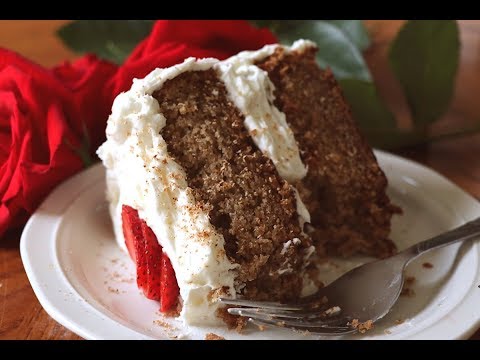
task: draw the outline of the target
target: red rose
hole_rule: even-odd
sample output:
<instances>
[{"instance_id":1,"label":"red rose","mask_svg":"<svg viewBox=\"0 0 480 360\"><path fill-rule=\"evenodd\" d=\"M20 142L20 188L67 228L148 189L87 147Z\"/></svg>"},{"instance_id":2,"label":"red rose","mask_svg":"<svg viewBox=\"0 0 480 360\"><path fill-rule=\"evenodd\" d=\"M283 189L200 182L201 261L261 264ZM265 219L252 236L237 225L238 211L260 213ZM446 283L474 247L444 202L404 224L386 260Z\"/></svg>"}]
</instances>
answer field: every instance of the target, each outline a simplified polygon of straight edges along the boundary
<instances>
[{"instance_id":1,"label":"red rose","mask_svg":"<svg viewBox=\"0 0 480 360\"><path fill-rule=\"evenodd\" d=\"M10 51L0 49L0 236L10 227L22 225L50 191L62 181L83 168L82 158L90 156L104 140L106 121L114 99L118 93L129 89L133 78L142 78L157 67L167 67L181 62L188 57L212 57L223 59L242 50L254 50L277 40L269 30L255 28L245 21L157 21L150 35L139 44L121 67L88 55L72 63L66 62L50 70L41 67Z\"/></svg>"},{"instance_id":2,"label":"red rose","mask_svg":"<svg viewBox=\"0 0 480 360\"><path fill-rule=\"evenodd\" d=\"M74 96L75 91L82 91L83 83L89 83L88 71L81 73L81 67L77 68L78 72L74 77L73 70L77 67L73 66L69 82L66 78L66 72L61 69L52 72L37 65L10 51L0 49L0 236L10 227L22 225L50 191L58 184L83 168L82 159L78 152L81 148L82 136L81 130L83 121L89 121L84 114L90 114L97 109L88 109L84 112L80 110L83 105L91 105L81 97ZM97 130L104 129L105 119L97 125ZM62 80L56 77L61 73Z\"/></svg>"},{"instance_id":3,"label":"red rose","mask_svg":"<svg viewBox=\"0 0 480 360\"><path fill-rule=\"evenodd\" d=\"M243 50L256 50L267 44L276 43L278 39L267 29L256 29L248 21L237 20L158 20L155 24L150 35L138 45L120 68L113 81L112 91L114 96L130 88L133 78L142 78L156 68L168 67L180 63L188 57L195 57L199 58L212 57L220 59L224 59Z\"/></svg>"},{"instance_id":4,"label":"red rose","mask_svg":"<svg viewBox=\"0 0 480 360\"><path fill-rule=\"evenodd\" d=\"M66 86L72 91L72 98L75 108L76 114L81 114L81 118L74 121L71 124L75 131L83 136L87 136L89 141L89 152L93 157L97 148L104 142L106 121L111 110L112 100L112 90L105 85L111 79L118 69L117 65L99 59L94 55L90 54L83 57L72 63L66 62L52 69L55 76Z\"/></svg>"}]
</instances>

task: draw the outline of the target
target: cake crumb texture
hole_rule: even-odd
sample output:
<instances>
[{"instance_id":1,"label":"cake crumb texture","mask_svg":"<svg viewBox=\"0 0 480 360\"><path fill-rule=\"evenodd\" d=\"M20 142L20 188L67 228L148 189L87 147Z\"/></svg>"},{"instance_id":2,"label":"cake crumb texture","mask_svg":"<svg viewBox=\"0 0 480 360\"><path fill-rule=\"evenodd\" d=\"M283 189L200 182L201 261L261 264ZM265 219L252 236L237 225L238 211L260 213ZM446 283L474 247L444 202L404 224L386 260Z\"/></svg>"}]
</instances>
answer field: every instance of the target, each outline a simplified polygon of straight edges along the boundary
<instances>
[{"instance_id":1,"label":"cake crumb texture","mask_svg":"<svg viewBox=\"0 0 480 360\"><path fill-rule=\"evenodd\" d=\"M360 253L382 257L391 256L395 251L395 245L388 238L390 230L390 218L395 213L399 213L400 209L392 204L386 194L387 180L379 166L370 147L360 133L339 86L330 70L320 70L315 59L316 48L309 48L301 53L297 51L287 52L281 48L277 48L274 54L257 64L268 73L275 86L275 105L284 112L300 148L302 159L308 168L307 177L295 184L312 217L313 232L309 234L314 238L319 255L331 254L345 256Z\"/></svg>"},{"instance_id":2,"label":"cake crumb texture","mask_svg":"<svg viewBox=\"0 0 480 360\"><path fill-rule=\"evenodd\" d=\"M368 320L364 322L359 322L359 320L358 319L354 319L349 323L348 323L352 328L356 329L362 334L363 334L367 331L373 329L374 325L372 320Z\"/></svg>"},{"instance_id":3,"label":"cake crumb texture","mask_svg":"<svg viewBox=\"0 0 480 360\"><path fill-rule=\"evenodd\" d=\"M225 338L216 334L212 333L207 333L205 336L205 340L225 340Z\"/></svg>"},{"instance_id":4,"label":"cake crumb texture","mask_svg":"<svg viewBox=\"0 0 480 360\"><path fill-rule=\"evenodd\" d=\"M218 308L216 312L216 315L227 325L228 329L232 330L236 330L240 334L244 328L247 324L248 320L246 317L237 316L231 315L233 314L228 313L228 308L226 307L222 307L224 308Z\"/></svg>"},{"instance_id":5,"label":"cake crumb texture","mask_svg":"<svg viewBox=\"0 0 480 360\"><path fill-rule=\"evenodd\" d=\"M230 260L239 265L237 281L246 285L239 292L249 298L289 301L298 297L302 287L301 269L304 263L304 253L312 244L311 239L303 233L299 224L295 194L291 186L279 176L272 161L261 153L253 142L244 125L244 118L229 99L226 88L214 70L187 72L167 81L153 96L158 100L160 111L167 119L166 124L161 133L167 143L169 154L185 169L189 186L192 190L197 204L209 213L210 221L225 239L225 251ZM296 245L284 250L284 243L295 238L301 239Z\"/></svg>"}]
</instances>

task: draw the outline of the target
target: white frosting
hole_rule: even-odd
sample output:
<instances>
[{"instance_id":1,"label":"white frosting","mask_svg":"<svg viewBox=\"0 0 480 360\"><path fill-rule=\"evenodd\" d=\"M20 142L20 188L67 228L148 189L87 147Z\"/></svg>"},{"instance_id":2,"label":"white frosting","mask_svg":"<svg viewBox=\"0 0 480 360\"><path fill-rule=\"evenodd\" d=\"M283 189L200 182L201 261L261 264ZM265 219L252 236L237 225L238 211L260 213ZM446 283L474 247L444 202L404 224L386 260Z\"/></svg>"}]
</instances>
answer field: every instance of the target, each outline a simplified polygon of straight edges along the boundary
<instances>
[{"instance_id":1,"label":"white frosting","mask_svg":"<svg viewBox=\"0 0 480 360\"><path fill-rule=\"evenodd\" d=\"M273 105L275 87L268 77L268 73L254 64L255 62L263 59L272 54L277 45L265 47L257 51L246 51L217 64L217 68L232 100L245 117L244 124L258 148L268 157L272 160L280 176L289 182L293 182L302 179L307 173L307 169L301 160L299 150L292 131L287 123L285 114Z\"/></svg>"},{"instance_id":2,"label":"white frosting","mask_svg":"<svg viewBox=\"0 0 480 360\"><path fill-rule=\"evenodd\" d=\"M296 202L297 212L299 216L300 227L303 229L305 223L310 223L311 221L311 217L309 212L302 200L299 194L297 188L293 187L296 199Z\"/></svg>"},{"instance_id":3,"label":"white frosting","mask_svg":"<svg viewBox=\"0 0 480 360\"><path fill-rule=\"evenodd\" d=\"M215 67L224 83L231 99L245 117L244 124L254 142L264 155L271 159L281 177L290 183L299 180L306 176L308 170L301 160L300 152L292 131L286 121L286 116L273 104L275 99L274 94L275 86L268 77L268 73L253 64L273 54L278 45L266 45L262 49L255 51L243 51L232 57L215 65ZM300 197L297 190L292 186L296 196L297 210L300 220L300 225L302 229L304 224L311 221L309 212ZM312 41L301 39L294 42L291 47L282 46L286 52L297 51L301 52L316 46Z\"/></svg>"},{"instance_id":4,"label":"white frosting","mask_svg":"<svg viewBox=\"0 0 480 360\"><path fill-rule=\"evenodd\" d=\"M121 223L121 208L124 203L138 210L140 217L144 219L156 235L174 268L183 301L181 316L187 324L214 324L219 322L215 312L219 305L209 295L220 289L227 289L231 297L235 297L234 281L237 265L229 261L224 250L224 238L210 223L208 213L197 207L191 190L188 186L184 169L167 153L167 146L160 133L167 121L160 112L157 100L152 97L152 93L160 88L164 82L188 71L201 71L213 68L220 74L234 103L245 116L245 125L260 150L273 161L280 175L289 182L299 180L308 172L301 160L298 147L291 130L285 120L285 115L274 106L273 85L265 72L251 63L273 53L277 45L269 45L256 52L244 52L222 62L214 59L196 60L192 58L187 59L181 64L165 69L156 69L143 79L135 79L131 89L116 98L107 125L107 140L97 151L107 170L107 192L116 238L120 246L126 250ZM294 187L300 224L310 221L310 215ZM298 50L316 45L308 41L302 40L294 43L287 51ZM288 243L296 245L301 240L294 238Z\"/></svg>"},{"instance_id":5,"label":"white frosting","mask_svg":"<svg viewBox=\"0 0 480 360\"><path fill-rule=\"evenodd\" d=\"M316 43L315 43L312 41L304 39L298 39L300 40L296 40L289 49L289 51L297 51L302 52L310 48L315 48L317 47Z\"/></svg>"}]
</instances>

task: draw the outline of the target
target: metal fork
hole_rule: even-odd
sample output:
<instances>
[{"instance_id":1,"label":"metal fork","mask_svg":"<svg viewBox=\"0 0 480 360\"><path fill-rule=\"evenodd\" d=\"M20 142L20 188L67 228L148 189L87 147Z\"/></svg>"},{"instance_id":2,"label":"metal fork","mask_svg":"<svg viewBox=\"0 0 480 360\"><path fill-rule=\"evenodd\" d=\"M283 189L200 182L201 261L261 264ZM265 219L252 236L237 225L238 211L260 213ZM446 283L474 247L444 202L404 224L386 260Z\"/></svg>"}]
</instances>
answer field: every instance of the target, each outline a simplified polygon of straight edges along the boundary
<instances>
[{"instance_id":1,"label":"metal fork","mask_svg":"<svg viewBox=\"0 0 480 360\"><path fill-rule=\"evenodd\" d=\"M221 303L236 306L228 309L228 313L249 318L249 321L261 326L272 326L283 327L312 332L324 335L342 335L362 330L357 324L373 323L382 318L388 313L399 297L404 283L404 269L413 259L429 251L461 241L471 239L480 234L480 217L454 229L414 245L399 253L389 258L368 263L358 267L346 273L326 287L322 288L316 293L302 299L298 303L288 304L273 302L265 302L242 299L234 299L220 298ZM324 297L327 297L329 311L325 306Z\"/></svg>"}]
</instances>

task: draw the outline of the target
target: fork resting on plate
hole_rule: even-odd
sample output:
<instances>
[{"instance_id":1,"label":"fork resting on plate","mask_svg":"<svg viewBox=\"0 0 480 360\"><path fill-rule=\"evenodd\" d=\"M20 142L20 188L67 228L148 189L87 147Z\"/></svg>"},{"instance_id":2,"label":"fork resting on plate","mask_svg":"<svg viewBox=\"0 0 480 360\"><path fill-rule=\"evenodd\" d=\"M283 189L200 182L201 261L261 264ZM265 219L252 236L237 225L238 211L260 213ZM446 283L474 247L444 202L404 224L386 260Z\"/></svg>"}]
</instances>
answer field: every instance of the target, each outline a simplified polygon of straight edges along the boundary
<instances>
[{"instance_id":1,"label":"fork resting on plate","mask_svg":"<svg viewBox=\"0 0 480 360\"><path fill-rule=\"evenodd\" d=\"M404 269L413 259L429 251L461 241L471 239L480 234L480 217L454 229L414 245L399 253L389 258L368 263L358 267L346 273L336 280L316 293L301 299L298 303L287 304L283 303L221 298L222 303L233 306L227 309L230 314L246 317L255 324L282 327L317 333L324 335L341 335L359 331L363 332L372 327L373 323L382 318L388 313L399 297L404 283Z\"/></svg>"}]
</instances>

